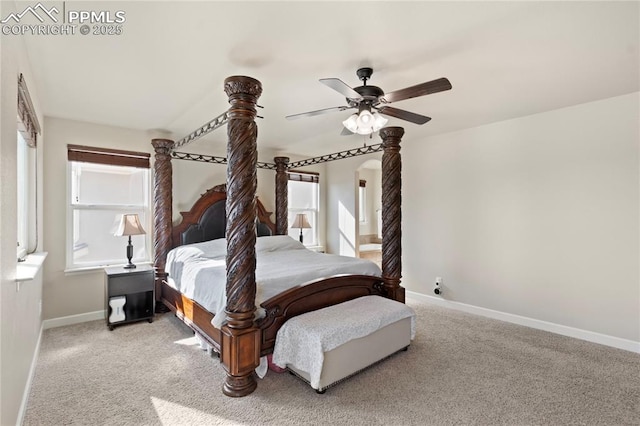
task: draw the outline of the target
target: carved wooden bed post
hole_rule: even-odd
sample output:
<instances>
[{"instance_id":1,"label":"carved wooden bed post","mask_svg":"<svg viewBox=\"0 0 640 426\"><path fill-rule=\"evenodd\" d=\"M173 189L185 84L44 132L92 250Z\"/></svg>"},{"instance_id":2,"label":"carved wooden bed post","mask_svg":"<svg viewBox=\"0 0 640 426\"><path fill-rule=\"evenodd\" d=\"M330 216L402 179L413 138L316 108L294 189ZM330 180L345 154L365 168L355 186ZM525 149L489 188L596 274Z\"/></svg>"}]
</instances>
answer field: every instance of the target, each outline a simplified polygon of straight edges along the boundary
<instances>
[{"instance_id":1,"label":"carved wooden bed post","mask_svg":"<svg viewBox=\"0 0 640 426\"><path fill-rule=\"evenodd\" d=\"M151 143L155 151L154 172L154 254L155 282L155 293L156 301L160 300L161 296L161 281L166 278L165 265L167 253L172 247L172 178L171 151L174 145L174 141L166 139L152 139Z\"/></svg>"},{"instance_id":2,"label":"carved wooden bed post","mask_svg":"<svg viewBox=\"0 0 640 426\"><path fill-rule=\"evenodd\" d=\"M259 365L260 351L260 331L255 325L254 320L256 288L255 274L256 262L255 250L256 238L256 222L257 150L256 102L262 92L261 83L253 78L242 76L233 76L225 79L224 89L229 98L227 160L227 192L226 207L227 217L226 232L227 244L226 323L221 330L221 361L226 371L226 377L223 387L223 394L234 397L245 396L254 391L257 385L254 376L254 369Z\"/></svg>"},{"instance_id":3,"label":"carved wooden bed post","mask_svg":"<svg viewBox=\"0 0 640 426\"><path fill-rule=\"evenodd\" d=\"M289 161L289 157L274 157L274 161L276 165L275 185L276 219L276 235L288 235L288 177L286 172Z\"/></svg>"},{"instance_id":4,"label":"carved wooden bed post","mask_svg":"<svg viewBox=\"0 0 640 426\"><path fill-rule=\"evenodd\" d=\"M383 141L382 173L382 275L385 287L389 298L405 303L405 289L400 284L402 268L401 261L401 253L402 249L401 238L401 165L400 142L404 132L403 127L385 127L379 133Z\"/></svg>"}]
</instances>

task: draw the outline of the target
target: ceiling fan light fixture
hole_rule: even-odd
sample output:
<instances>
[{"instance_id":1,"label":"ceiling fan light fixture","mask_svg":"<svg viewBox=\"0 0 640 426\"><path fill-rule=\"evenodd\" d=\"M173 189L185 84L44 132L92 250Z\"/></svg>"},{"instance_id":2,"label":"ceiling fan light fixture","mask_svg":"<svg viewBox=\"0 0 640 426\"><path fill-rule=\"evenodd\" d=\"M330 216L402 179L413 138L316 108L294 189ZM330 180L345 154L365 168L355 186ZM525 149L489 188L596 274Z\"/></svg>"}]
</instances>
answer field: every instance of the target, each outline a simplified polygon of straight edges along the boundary
<instances>
[{"instance_id":1,"label":"ceiling fan light fixture","mask_svg":"<svg viewBox=\"0 0 640 426\"><path fill-rule=\"evenodd\" d=\"M364 109L359 113L355 113L351 115L345 120L342 123L345 128L351 132L362 135L368 135L379 130L389 121L376 111L373 115L368 109Z\"/></svg>"},{"instance_id":2,"label":"ceiling fan light fixture","mask_svg":"<svg viewBox=\"0 0 640 426\"><path fill-rule=\"evenodd\" d=\"M370 111L369 111L365 109L361 111L359 115L357 121L359 129L360 128L372 128L372 127L374 123L374 118Z\"/></svg>"},{"instance_id":3,"label":"ceiling fan light fixture","mask_svg":"<svg viewBox=\"0 0 640 426\"><path fill-rule=\"evenodd\" d=\"M355 113L351 115L341 124L345 125L343 126L353 133L356 133L358 128L357 117L358 119L358 114Z\"/></svg>"},{"instance_id":4,"label":"ceiling fan light fixture","mask_svg":"<svg viewBox=\"0 0 640 426\"><path fill-rule=\"evenodd\" d=\"M374 121L373 128L374 132L378 131L382 128L388 123L388 119L384 117L380 114L377 112L373 114Z\"/></svg>"}]
</instances>

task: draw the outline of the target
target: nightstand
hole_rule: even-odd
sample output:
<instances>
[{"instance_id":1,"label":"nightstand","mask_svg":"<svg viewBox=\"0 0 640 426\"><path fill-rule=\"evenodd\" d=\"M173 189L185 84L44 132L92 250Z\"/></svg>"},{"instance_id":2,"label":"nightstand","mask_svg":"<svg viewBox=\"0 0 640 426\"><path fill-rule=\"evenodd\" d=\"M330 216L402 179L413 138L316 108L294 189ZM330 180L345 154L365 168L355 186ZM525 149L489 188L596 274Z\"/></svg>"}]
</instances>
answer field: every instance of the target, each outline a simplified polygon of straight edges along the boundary
<instances>
[{"instance_id":1,"label":"nightstand","mask_svg":"<svg viewBox=\"0 0 640 426\"><path fill-rule=\"evenodd\" d=\"M154 268L149 265L139 265L134 269L125 269L121 267L113 267L105 268L105 318L109 329L113 330L115 326L142 320L147 320L151 323L153 319L155 305L154 284Z\"/></svg>"}]
</instances>

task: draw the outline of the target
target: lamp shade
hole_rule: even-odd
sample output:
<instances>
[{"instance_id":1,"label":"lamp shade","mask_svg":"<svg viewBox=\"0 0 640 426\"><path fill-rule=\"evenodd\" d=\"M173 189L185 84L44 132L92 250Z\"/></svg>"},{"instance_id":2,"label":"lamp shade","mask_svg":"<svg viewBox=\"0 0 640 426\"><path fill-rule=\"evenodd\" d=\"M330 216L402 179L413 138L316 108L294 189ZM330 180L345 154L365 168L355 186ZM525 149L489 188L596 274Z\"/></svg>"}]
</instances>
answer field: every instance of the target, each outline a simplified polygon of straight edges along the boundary
<instances>
[{"instance_id":1,"label":"lamp shade","mask_svg":"<svg viewBox=\"0 0 640 426\"><path fill-rule=\"evenodd\" d=\"M140 222L137 214L123 214L120 221L119 225L114 234L114 236L126 236L146 234Z\"/></svg>"},{"instance_id":2,"label":"lamp shade","mask_svg":"<svg viewBox=\"0 0 640 426\"><path fill-rule=\"evenodd\" d=\"M297 214L294 221L293 225L290 227L293 228L307 229L311 228L311 226L308 221L306 215L307 214Z\"/></svg>"},{"instance_id":3,"label":"lamp shade","mask_svg":"<svg viewBox=\"0 0 640 426\"><path fill-rule=\"evenodd\" d=\"M350 115L347 120L343 121L343 124L347 129L353 133L356 133L357 131L358 126L357 121L358 116L357 113L353 113L355 114Z\"/></svg>"},{"instance_id":4,"label":"lamp shade","mask_svg":"<svg viewBox=\"0 0 640 426\"><path fill-rule=\"evenodd\" d=\"M370 111L369 111L365 109L361 111L358 117L357 121L358 127L367 128L371 128L373 124L374 120L373 116Z\"/></svg>"},{"instance_id":5,"label":"lamp shade","mask_svg":"<svg viewBox=\"0 0 640 426\"><path fill-rule=\"evenodd\" d=\"M374 132L378 131L382 128L388 123L388 119L384 117L377 112L373 114L374 120L373 128L372 128Z\"/></svg>"}]
</instances>

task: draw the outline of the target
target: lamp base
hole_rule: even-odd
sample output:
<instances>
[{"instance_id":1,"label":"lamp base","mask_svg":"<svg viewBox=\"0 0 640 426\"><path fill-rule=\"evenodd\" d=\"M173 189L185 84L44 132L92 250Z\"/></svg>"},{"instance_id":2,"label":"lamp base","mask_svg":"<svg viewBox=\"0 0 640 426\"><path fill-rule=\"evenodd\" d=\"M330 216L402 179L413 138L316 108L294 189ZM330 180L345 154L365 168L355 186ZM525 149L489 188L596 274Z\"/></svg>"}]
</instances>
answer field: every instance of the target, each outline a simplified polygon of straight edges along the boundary
<instances>
[{"instance_id":1,"label":"lamp base","mask_svg":"<svg viewBox=\"0 0 640 426\"><path fill-rule=\"evenodd\" d=\"M133 253L133 248L131 239L130 235L129 238L127 248L127 254L128 264L124 266L124 269L132 269L136 268L136 265L132 263Z\"/></svg>"}]
</instances>

